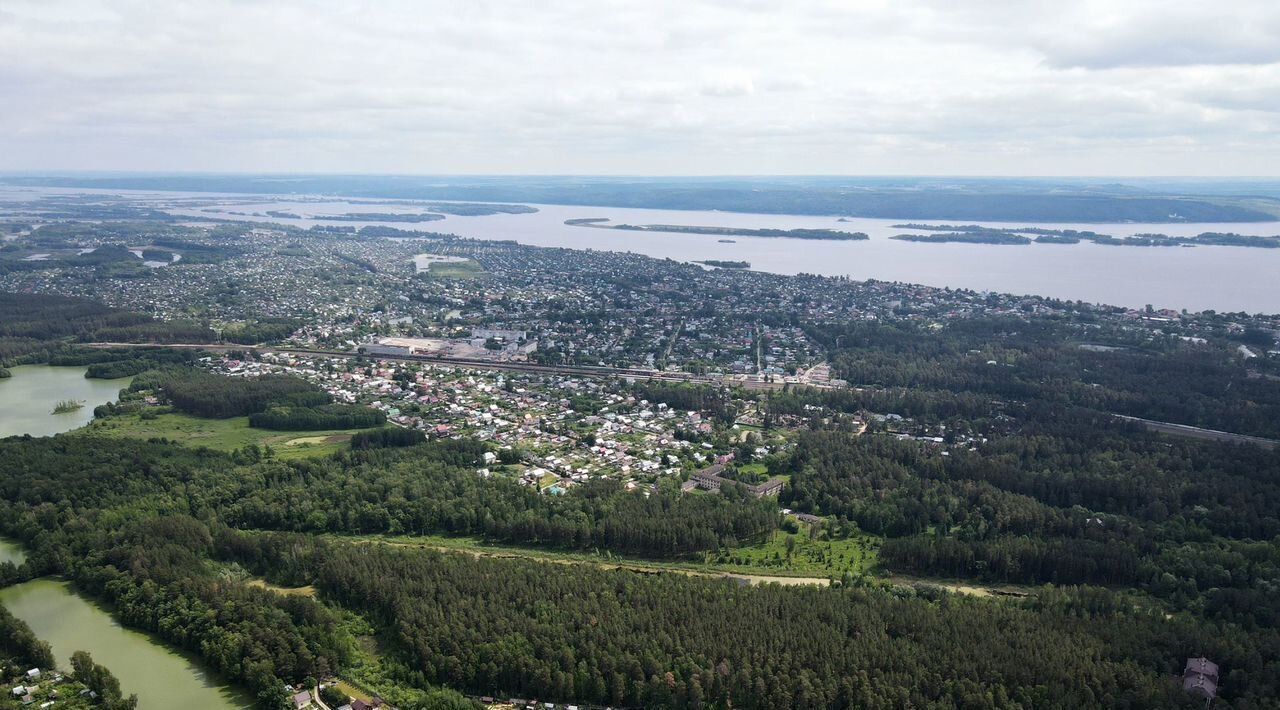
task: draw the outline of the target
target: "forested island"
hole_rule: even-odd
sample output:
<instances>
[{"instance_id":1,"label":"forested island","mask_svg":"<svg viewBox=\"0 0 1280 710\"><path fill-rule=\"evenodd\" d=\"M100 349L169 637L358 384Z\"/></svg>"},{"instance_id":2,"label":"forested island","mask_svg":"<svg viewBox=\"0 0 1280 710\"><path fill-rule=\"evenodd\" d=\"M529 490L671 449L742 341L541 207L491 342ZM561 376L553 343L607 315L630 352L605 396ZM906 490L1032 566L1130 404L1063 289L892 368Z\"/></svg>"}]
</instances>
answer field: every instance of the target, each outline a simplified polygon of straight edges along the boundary
<instances>
[{"instance_id":1,"label":"forested island","mask_svg":"<svg viewBox=\"0 0 1280 710\"><path fill-rule=\"evenodd\" d=\"M610 218L577 218L564 221L565 225L609 229L697 234L705 235L808 239L815 240L867 240L870 236L862 232L848 232L836 230L803 228L786 230L782 229L760 229L729 227L671 225L662 224L642 225L620 224L608 224Z\"/></svg>"},{"instance_id":2,"label":"forested island","mask_svg":"<svg viewBox=\"0 0 1280 710\"><path fill-rule=\"evenodd\" d=\"M727 269L749 269L751 265L750 262L738 260L719 260L712 259L694 262L718 268Z\"/></svg>"},{"instance_id":3,"label":"forested island","mask_svg":"<svg viewBox=\"0 0 1280 710\"><path fill-rule=\"evenodd\" d=\"M893 236L889 239L904 241L930 243L1002 244L1011 245L1029 244L1033 241L1027 237L1016 234L994 230L984 230L982 231L949 232L926 234L902 234Z\"/></svg>"},{"instance_id":4,"label":"forested island","mask_svg":"<svg viewBox=\"0 0 1280 710\"><path fill-rule=\"evenodd\" d=\"M418 223L445 220L445 215L432 213L387 213L365 212L353 212L335 215L316 215L314 219L326 221L366 221Z\"/></svg>"},{"instance_id":5,"label":"forested island","mask_svg":"<svg viewBox=\"0 0 1280 710\"><path fill-rule=\"evenodd\" d=\"M1110 246L1168 247L1227 246L1263 248L1280 248L1280 236L1254 236L1231 233L1206 232L1193 237L1177 237L1155 233L1143 233L1121 238L1090 231L1062 230L1030 227L1010 228L999 228L976 225L940 225L908 223L892 225L894 228L927 231L931 234L901 234L889 238L904 241L934 243L964 243L1010 245L1041 244L1074 244L1084 241Z\"/></svg>"}]
</instances>

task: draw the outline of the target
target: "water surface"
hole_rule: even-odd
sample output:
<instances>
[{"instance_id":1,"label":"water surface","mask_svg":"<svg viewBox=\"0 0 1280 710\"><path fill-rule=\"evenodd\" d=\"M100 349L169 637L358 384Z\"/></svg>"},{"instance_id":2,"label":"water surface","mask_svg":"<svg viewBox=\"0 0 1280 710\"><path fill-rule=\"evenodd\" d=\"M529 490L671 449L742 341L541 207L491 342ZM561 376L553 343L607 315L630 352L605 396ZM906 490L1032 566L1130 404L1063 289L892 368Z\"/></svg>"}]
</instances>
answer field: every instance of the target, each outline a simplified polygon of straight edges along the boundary
<instances>
[{"instance_id":1,"label":"water surface","mask_svg":"<svg viewBox=\"0 0 1280 710\"><path fill-rule=\"evenodd\" d=\"M79 428L92 420L94 407L117 400L119 391L130 386L131 377L108 380L85 378L86 367L57 367L45 365L28 365L8 368L13 376L0 379L0 437L28 434L35 436L47 436ZM63 400L72 400L84 404L80 409L61 414L53 414L54 407Z\"/></svg>"},{"instance_id":2,"label":"water surface","mask_svg":"<svg viewBox=\"0 0 1280 710\"><path fill-rule=\"evenodd\" d=\"M930 244L893 240L888 237L910 231L892 225L910 221L943 225L947 220L903 220L600 207L538 205L539 213L483 216L453 216L416 229L490 240L513 240L529 245L631 252L684 261L715 259L748 261L755 270L786 274L808 273L1044 296L1134 307L1151 304L1159 308L1280 313L1280 249L1204 246L1195 248L1102 246L1087 242L1071 245ZM415 226L391 222L339 222L323 219L327 215L372 211L376 207L337 200L271 202L243 197L213 208L169 210L176 214L292 224L302 227L321 224L357 227L369 224L411 229ZM727 236L615 230L568 226L565 219L607 217L616 223L792 229L817 228L868 233L870 241L841 241L731 236L735 243L720 242ZM992 227L1035 227L1092 231L1122 237L1143 233L1194 236L1204 232L1232 232L1251 235L1279 235L1280 222L1245 223L1099 224L1039 224L981 222ZM411 205L377 205L376 211L411 212L420 209ZM265 217L267 209L301 214L303 219Z\"/></svg>"},{"instance_id":3,"label":"water surface","mask_svg":"<svg viewBox=\"0 0 1280 710\"><path fill-rule=\"evenodd\" d=\"M62 669L70 669L70 655L77 650L89 651L96 662L106 666L119 679L123 692L138 694L138 710L226 710L251 706L247 694L228 687L202 665L198 658L171 648L143 633L124 628L101 607L88 601L73 590L68 583L49 579L40 579L0 590L0 601L10 612L27 623L38 637L50 644Z\"/></svg>"}]
</instances>

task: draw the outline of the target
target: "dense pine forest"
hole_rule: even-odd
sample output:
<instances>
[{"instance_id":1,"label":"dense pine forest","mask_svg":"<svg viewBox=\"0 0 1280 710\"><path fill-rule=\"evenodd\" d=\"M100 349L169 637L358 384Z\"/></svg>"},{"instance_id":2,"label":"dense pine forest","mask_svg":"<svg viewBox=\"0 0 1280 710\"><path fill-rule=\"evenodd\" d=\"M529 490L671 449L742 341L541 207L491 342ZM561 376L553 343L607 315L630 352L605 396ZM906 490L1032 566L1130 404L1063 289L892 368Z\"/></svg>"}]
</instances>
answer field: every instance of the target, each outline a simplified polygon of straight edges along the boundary
<instances>
[{"instance_id":1,"label":"dense pine forest","mask_svg":"<svg viewBox=\"0 0 1280 710\"><path fill-rule=\"evenodd\" d=\"M685 539L712 545L739 544L753 536L750 500L725 497L643 498L604 488L554 499L474 477L471 470L484 447L460 441L352 451L328 461L244 463L244 458L160 442L62 437L0 442L0 458L10 463L0 474L0 530L25 542L32 554L14 578L57 572L115 607L122 620L201 653L215 668L255 691L266 706L275 707L281 682L322 676L347 664L352 651L335 614L358 613L383 632L394 653L394 677L403 684L632 706L839 707L1191 707L1168 680L1187 654L1209 654L1231 671L1222 706L1268 708L1280 690L1274 605L1257 585L1273 576L1259 550L1239 549L1240 568L1225 568L1242 598L1234 600L1190 589L1180 591L1200 613L1171 616L1140 595L1066 584L1019 601L994 602L870 585L849 577L828 588L743 587L733 582L441 553L266 530L317 532L471 532L528 544L612 546L657 557L686 554ZM231 562L281 584L315 584L326 603L249 587L215 573ZM1206 550L1178 543L1162 554L1159 540L1110 542L1104 537L1085 543L1155 548L1150 564L1181 576L1178 555L1204 560ZM1071 541L1072 520L1036 519L1031 500L1021 498L1032 515L991 510L991 522L1008 518L1020 525L1059 525L1054 534ZM768 507L761 505L759 527L775 524ZM908 457L905 446L877 453ZM1228 546L1214 564L1231 564ZM459 699L433 690L440 703Z\"/></svg>"},{"instance_id":2,"label":"dense pine forest","mask_svg":"<svg viewBox=\"0 0 1280 710\"><path fill-rule=\"evenodd\" d=\"M1258 376L1276 368L1275 362L1262 361L1245 368L1233 362L1232 346L1189 347L1179 337L1153 337L1148 331L1128 331L1099 323L991 317L952 321L942 331L910 323L847 323L810 326L807 330L814 339L833 350L832 362L840 376L854 385L944 392L959 396L1033 403L1043 406L1064 405L1280 439L1280 380ZM1247 333L1232 337L1239 342Z\"/></svg>"}]
</instances>

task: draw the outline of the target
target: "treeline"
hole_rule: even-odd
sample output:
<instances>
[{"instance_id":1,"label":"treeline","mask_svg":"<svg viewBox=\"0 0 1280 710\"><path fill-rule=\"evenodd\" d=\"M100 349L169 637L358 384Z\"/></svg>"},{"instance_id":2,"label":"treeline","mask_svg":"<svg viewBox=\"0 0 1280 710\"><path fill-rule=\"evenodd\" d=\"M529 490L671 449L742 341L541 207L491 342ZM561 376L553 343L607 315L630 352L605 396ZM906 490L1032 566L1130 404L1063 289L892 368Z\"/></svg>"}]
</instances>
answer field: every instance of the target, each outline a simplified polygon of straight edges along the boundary
<instances>
[{"instance_id":1,"label":"treeline","mask_svg":"<svg viewBox=\"0 0 1280 710\"><path fill-rule=\"evenodd\" d=\"M1208 441L1163 438L1095 413L1077 410L1022 419L1019 430L967 446L935 446L873 434L859 436L837 431L803 431L788 459L773 464L792 476L780 500L796 510L853 521L862 530L887 537L880 550L881 563L889 569L927 575L1025 583L1098 584L1138 587L1178 608L1203 609L1207 604L1235 620L1280 618L1280 604L1265 600L1263 580L1280 576L1280 469L1280 451ZM1242 611L1246 598L1255 608Z\"/></svg>"},{"instance_id":2,"label":"treeline","mask_svg":"<svg viewBox=\"0 0 1280 710\"><path fill-rule=\"evenodd\" d=\"M382 412L364 406L335 404L328 404L315 407L272 406L264 411L249 414L249 422L252 427L278 430L313 431L335 429L364 428L379 427L386 423L386 415Z\"/></svg>"},{"instance_id":3,"label":"treeline","mask_svg":"<svg viewBox=\"0 0 1280 710\"><path fill-rule=\"evenodd\" d=\"M252 345L267 342L285 340L303 324L300 320L288 318L264 318L253 321L239 324L224 328L221 334L224 342Z\"/></svg>"},{"instance_id":4,"label":"treeline","mask_svg":"<svg viewBox=\"0 0 1280 710\"><path fill-rule=\"evenodd\" d=\"M177 410L193 415L211 418L229 418L263 412L272 406L295 407L312 407L329 403L330 397L317 386L298 378L286 375L265 375L257 377L225 377L195 368L171 368L147 373L135 379L131 386L133 390L160 389Z\"/></svg>"},{"instance_id":5,"label":"treeline","mask_svg":"<svg viewBox=\"0 0 1280 710\"><path fill-rule=\"evenodd\" d=\"M189 365L206 353L188 349L166 348L90 348L82 346L73 346L48 358L48 364L58 366L87 366L86 378L113 379L136 375L148 370L175 365Z\"/></svg>"},{"instance_id":6,"label":"treeline","mask_svg":"<svg viewBox=\"0 0 1280 710\"><path fill-rule=\"evenodd\" d=\"M506 478L481 478L474 473L486 448L475 442L437 441L411 449L370 449L354 451L338 459L263 464L260 469L271 485L228 504L223 518L234 527L320 533L477 535L492 541L570 549L602 549L657 558L684 557L764 540L779 525L773 503L753 500L744 491L726 490L723 496L685 496L673 484L648 496L628 492L615 480L596 480L574 487L564 496L543 496Z\"/></svg>"},{"instance_id":7,"label":"treeline","mask_svg":"<svg viewBox=\"0 0 1280 710\"><path fill-rule=\"evenodd\" d=\"M914 536L885 540L880 549L881 560L888 568L933 576L1028 583L1085 584L1132 586L1138 582L1139 556L1134 548L1122 542L1003 536L990 540L966 541L940 536Z\"/></svg>"},{"instance_id":8,"label":"treeline","mask_svg":"<svg viewBox=\"0 0 1280 710\"><path fill-rule=\"evenodd\" d=\"M0 292L0 338L22 338L40 341L67 338L83 338L103 329L135 326L152 321L149 316L116 309L85 299L44 294L10 293Z\"/></svg>"},{"instance_id":9,"label":"treeline","mask_svg":"<svg viewBox=\"0 0 1280 710\"><path fill-rule=\"evenodd\" d=\"M70 658L75 679L84 684L93 695L96 703L106 710L133 710L137 705L137 695L124 696L118 680L108 668L95 662L87 651L75 651Z\"/></svg>"},{"instance_id":10,"label":"treeline","mask_svg":"<svg viewBox=\"0 0 1280 710\"><path fill-rule=\"evenodd\" d=\"M117 309L84 299L45 294L9 293L0 292L0 361L12 362L20 358L24 362L38 362L60 354L67 341L90 342L107 342L210 343L216 341L216 334L206 326L197 323L156 321L149 315Z\"/></svg>"},{"instance_id":11,"label":"treeline","mask_svg":"<svg viewBox=\"0 0 1280 710\"><path fill-rule=\"evenodd\" d=\"M367 449L412 446L426 442L426 433L416 429L408 429L396 427L386 427L369 431L355 433L350 440L351 449Z\"/></svg>"},{"instance_id":12,"label":"treeline","mask_svg":"<svg viewBox=\"0 0 1280 710\"><path fill-rule=\"evenodd\" d=\"M53 653L48 643L39 639L25 622L15 616L0 603L0 652L21 667L48 669L56 666Z\"/></svg>"},{"instance_id":13,"label":"treeline","mask_svg":"<svg viewBox=\"0 0 1280 710\"><path fill-rule=\"evenodd\" d=\"M885 388L871 387L823 389L799 386L771 393L766 403L766 409L770 414L810 417L824 409L850 414L862 412L893 413L912 418L928 425L955 419L972 420L994 417L1010 407L1006 404L994 402L992 397L980 394L900 387Z\"/></svg>"},{"instance_id":14,"label":"treeline","mask_svg":"<svg viewBox=\"0 0 1280 710\"><path fill-rule=\"evenodd\" d=\"M1072 406L1271 438L1280 438L1280 381L1252 377L1232 347L1188 344L1172 336L1135 340L1135 334L1084 322L995 317L953 320L939 331L914 322L857 322L808 327L805 332L830 351L834 370L853 385L938 390L999 400ZM1101 351L1080 346L1100 341L1115 350Z\"/></svg>"}]
</instances>

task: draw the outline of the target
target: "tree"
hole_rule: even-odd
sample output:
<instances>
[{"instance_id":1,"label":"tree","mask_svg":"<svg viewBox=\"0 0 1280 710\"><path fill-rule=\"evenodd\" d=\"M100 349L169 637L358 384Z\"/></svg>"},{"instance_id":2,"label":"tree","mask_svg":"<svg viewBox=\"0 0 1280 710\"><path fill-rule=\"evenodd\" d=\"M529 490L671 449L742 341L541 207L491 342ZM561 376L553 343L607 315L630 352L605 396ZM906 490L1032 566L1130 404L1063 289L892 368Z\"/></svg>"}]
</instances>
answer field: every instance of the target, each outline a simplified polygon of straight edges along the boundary
<instances>
[{"instance_id":1,"label":"tree","mask_svg":"<svg viewBox=\"0 0 1280 710\"><path fill-rule=\"evenodd\" d=\"M99 703L108 710L133 710L137 705L137 695L123 697L118 679L105 667L95 663L87 651L77 651L72 654L71 663L75 679L82 683L90 690L97 694Z\"/></svg>"}]
</instances>

